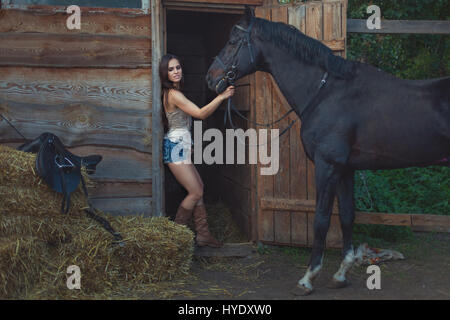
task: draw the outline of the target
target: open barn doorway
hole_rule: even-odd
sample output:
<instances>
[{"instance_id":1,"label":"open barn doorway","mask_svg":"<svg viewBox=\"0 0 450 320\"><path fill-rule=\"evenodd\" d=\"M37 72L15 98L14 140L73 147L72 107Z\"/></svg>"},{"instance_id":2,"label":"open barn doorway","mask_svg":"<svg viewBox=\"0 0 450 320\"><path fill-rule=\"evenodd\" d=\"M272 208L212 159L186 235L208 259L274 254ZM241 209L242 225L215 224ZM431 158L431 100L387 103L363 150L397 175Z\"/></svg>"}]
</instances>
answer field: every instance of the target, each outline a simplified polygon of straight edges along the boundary
<instances>
[{"instance_id":1,"label":"open barn doorway","mask_svg":"<svg viewBox=\"0 0 450 320\"><path fill-rule=\"evenodd\" d=\"M184 94L199 107L203 107L217 95L208 89L205 78L208 69L214 58L225 44L228 39L232 26L240 19L242 15L225 13L189 11L166 10L166 52L177 55L182 61L184 78L185 76ZM218 164L207 165L203 164L195 164L204 182L204 199L207 204L216 203L223 201L221 197L224 191L224 186L214 177L226 166ZM174 217L179 204L186 195L184 188L178 184L169 169L165 165L165 198L166 216ZM224 104L210 117L202 122L203 133L207 128L217 128L223 120Z\"/></svg>"}]
</instances>

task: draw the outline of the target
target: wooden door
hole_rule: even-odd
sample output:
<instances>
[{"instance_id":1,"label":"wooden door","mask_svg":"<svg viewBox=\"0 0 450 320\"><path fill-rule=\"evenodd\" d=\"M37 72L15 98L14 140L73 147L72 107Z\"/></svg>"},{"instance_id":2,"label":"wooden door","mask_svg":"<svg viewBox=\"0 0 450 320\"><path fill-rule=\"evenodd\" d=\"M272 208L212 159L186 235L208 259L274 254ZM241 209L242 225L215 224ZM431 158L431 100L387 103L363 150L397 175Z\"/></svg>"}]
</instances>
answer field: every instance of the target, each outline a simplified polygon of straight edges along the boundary
<instances>
[{"instance_id":1,"label":"wooden door","mask_svg":"<svg viewBox=\"0 0 450 320\"><path fill-rule=\"evenodd\" d=\"M275 175L259 175L260 165L256 166L252 172L252 176L256 184L253 220L253 238L268 243L309 246L312 244L312 225L314 216L315 198L314 165L306 156L300 138L300 130L301 124L298 120L295 125L285 134L279 140L280 156L279 172ZM346 22L347 0L335 0L313 1L296 5L279 5L277 1L267 0L262 7L258 7L255 12L256 16L273 21L288 23L294 26L307 35L320 40L339 55L345 57ZM262 72L257 72L253 78L255 91L255 103L254 110L256 121L264 123L274 121L291 109L270 75ZM333 215L330 230L327 239L327 247L340 247L340 229L337 216ZM293 114L279 123L278 127L280 131L288 126L291 121L296 119L297 115Z\"/></svg>"}]
</instances>

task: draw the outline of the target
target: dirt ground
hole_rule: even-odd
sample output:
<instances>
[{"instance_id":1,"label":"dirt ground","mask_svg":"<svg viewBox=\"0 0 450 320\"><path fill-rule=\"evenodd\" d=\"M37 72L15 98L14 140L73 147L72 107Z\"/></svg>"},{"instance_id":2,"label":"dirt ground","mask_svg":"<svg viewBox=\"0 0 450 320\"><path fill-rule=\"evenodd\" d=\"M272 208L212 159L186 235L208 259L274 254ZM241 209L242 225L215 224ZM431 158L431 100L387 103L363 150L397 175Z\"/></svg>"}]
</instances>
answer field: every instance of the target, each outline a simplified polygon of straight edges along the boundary
<instances>
[{"instance_id":1,"label":"dirt ground","mask_svg":"<svg viewBox=\"0 0 450 320\"><path fill-rule=\"evenodd\" d=\"M366 283L368 278L367 266L354 266L348 273L349 286L341 289L327 289L327 284L340 265L342 253L337 249L329 249L325 252L323 269L314 283L315 290L310 296L296 296L291 292L305 272L309 258L311 249L255 244L251 254L243 258L230 258L194 257L190 275L182 279L176 279L167 284L163 290L142 294L141 299L241 300L389 300L412 299L450 300L450 234L438 233L410 233L407 238L394 242L383 241L384 249L397 250L405 256L405 260L389 261L380 264L381 276L381 289L368 290ZM370 247L376 247L369 242Z\"/></svg>"}]
</instances>

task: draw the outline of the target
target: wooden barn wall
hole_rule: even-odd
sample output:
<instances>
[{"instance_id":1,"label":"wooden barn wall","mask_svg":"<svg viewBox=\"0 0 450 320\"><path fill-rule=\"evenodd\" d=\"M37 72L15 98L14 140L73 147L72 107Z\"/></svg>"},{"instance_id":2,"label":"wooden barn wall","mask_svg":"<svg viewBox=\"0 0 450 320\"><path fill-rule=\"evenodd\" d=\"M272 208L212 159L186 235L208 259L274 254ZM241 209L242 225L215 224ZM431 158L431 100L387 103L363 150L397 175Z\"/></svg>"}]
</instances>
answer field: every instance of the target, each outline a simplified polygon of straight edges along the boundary
<instances>
[{"instance_id":1,"label":"wooden barn wall","mask_svg":"<svg viewBox=\"0 0 450 320\"><path fill-rule=\"evenodd\" d=\"M34 138L47 131L57 134L73 153L80 155L100 154L104 157L92 179L97 185L89 190L93 205L99 209L116 214L143 213L149 215L151 208L151 34L150 12L138 9L82 8L81 30L67 30L66 25L67 13L52 7L35 6L24 10L0 9L0 111L28 138ZM4 121L0 121L0 143L15 146L24 142Z\"/></svg>"},{"instance_id":2,"label":"wooden barn wall","mask_svg":"<svg viewBox=\"0 0 450 320\"><path fill-rule=\"evenodd\" d=\"M252 214L252 239L257 239L269 243L307 246L312 244L312 227L314 212L310 210L292 210L286 209L285 203L305 203L309 205L314 204L315 200L314 165L305 155L300 137L300 130L301 124L298 120L293 127L279 139L280 157L280 165L277 175L259 175L261 165L255 166L252 173L253 179L256 183L255 198L256 207ZM277 6L277 1L267 0L264 6L256 8L256 16L273 21L291 24L307 35L320 40L339 55L345 57L346 13L346 0L322 1L313 1L299 5ZM256 121L262 123L271 122L279 118L290 109L290 108L270 74L257 72L254 77L254 98ZM327 239L327 247L340 247L340 231L337 215L333 215L330 229ZM285 129L292 120L298 119L296 115L290 115L273 128Z\"/></svg>"}]
</instances>

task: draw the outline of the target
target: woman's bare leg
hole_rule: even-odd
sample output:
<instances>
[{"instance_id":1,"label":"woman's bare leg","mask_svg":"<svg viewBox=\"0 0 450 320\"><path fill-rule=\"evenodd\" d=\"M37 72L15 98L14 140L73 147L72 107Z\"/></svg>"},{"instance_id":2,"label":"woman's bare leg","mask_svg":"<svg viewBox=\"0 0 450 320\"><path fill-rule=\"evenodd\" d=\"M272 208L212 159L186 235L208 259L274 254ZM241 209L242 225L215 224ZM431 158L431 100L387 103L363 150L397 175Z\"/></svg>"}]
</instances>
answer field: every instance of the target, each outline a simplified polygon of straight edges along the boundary
<instances>
[{"instance_id":1,"label":"woman's bare leg","mask_svg":"<svg viewBox=\"0 0 450 320\"><path fill-rule=\"evenodd\" d=\"M188 194L181 203L181 206L187 209L193 209L200 200L203 201L203 184L201 178L199 180L199 175L195 167L192 163L168 163L169 168L174 175L177 181L187 190Z\"/></svg>"},{"instance_id":2,"label":"woman's bare leg","mask_svg":"<svg viewBox=\"0 0 450 320\"><path fill-rule=\"evenodd\" d=\"M223 244L216 240L210 233L207 221L207 216L204 205L203 198L203 182L195 166L191 163L168 163L169 167L177 180L188 192L188 194L185 199L181 203L175 221L179 223L185 224L188 219L188 210L193 211L194 217L195 229L197 233L196 238L196 243L200 246L221 247Z\"/></svg>"},{"instance_id":3,"label":"woman's bare leg","mask_svg":"<svg viewBox=\"0 0 450 320\"><path fill-rule=\"evenodd\" d=\"M193 165L195 173L200 184L201 184L202 188L202 190L204 185L202 179L196 167L194 166ZM196 204L196 206L201 205L205 204L204 203L203 196Z\"/></svg>"}]
</instances>

